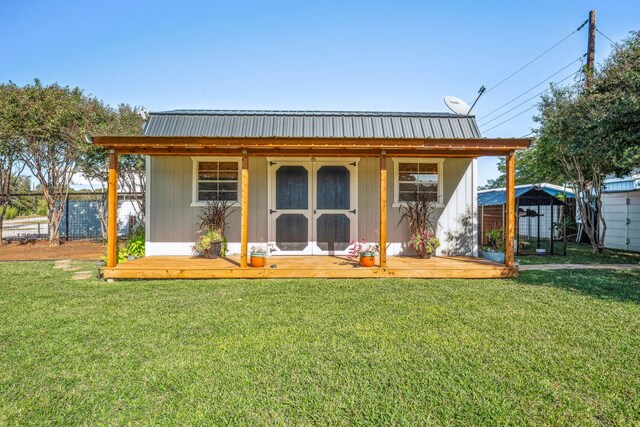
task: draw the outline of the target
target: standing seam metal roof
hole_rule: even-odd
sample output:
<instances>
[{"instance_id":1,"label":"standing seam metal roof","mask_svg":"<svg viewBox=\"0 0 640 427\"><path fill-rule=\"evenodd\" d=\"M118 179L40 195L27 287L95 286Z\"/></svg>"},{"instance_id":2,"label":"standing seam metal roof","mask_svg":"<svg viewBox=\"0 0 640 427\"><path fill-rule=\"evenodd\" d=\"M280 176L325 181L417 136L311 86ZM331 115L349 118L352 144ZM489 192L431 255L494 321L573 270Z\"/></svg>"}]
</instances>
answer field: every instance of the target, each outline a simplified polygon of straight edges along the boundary
<instances>
[{"instance_id":1,"label":"standing seam metal roof","mask_svg":"<svg viewBox=\"0 0 640 427\"><path fill-rule=\"evenodd\" d=\"M360 112L320 111L276 111L226 110L177 110L173 111L151 113L143 133L148 136L171 136L261 138L275 137L322 138L395 138L401 139L456 138L474 139L482 137L474 117L446 113Z\"/></svg>"}]
</instances>

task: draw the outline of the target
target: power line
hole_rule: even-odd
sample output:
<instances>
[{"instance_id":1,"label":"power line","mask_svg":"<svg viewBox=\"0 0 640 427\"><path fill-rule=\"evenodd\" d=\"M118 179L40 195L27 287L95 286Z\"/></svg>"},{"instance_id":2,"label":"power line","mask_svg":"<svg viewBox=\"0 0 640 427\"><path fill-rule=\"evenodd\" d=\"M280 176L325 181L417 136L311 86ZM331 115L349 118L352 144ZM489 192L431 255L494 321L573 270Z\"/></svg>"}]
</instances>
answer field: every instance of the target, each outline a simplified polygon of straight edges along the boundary
<instances>
[{"instance_id":1,"label":"power line","mask_svg":"<svg viewBox=\"0 0 640 427\"><path fill-rule=\"evenodd\" d=\"M527 99L515 106L501 114L483 123L478 125L482 127L492 122L514 110L550 90L550 88L548 88ZM558 81L554 83L557 84L561 83L570 78L575 76L576 73L573 73Z\"/></svg>"},{"instance_id":2,"label":"power line","mask_svg":"<svg viewBox=\"0 0 640 427\"><path fill-rule=\"evenodd\" d=\"M597 32L604 37L614 45L617 45L618 43L614 41L603 33L598 29L596 29Z\"/></svg>"},{"instance_id":3,"label":"power line","mask_svg":"<svg viewBox=\"0 0 640 427\"><path fill-rule=\"evenodd\" d=\"M530 107L513 116L512 116L504 121L490 128L483 131L483 132L487 132L500 126L519 116L532 109L538 106L536 105L534 105Z\"/></svg>"},{"instance_id":4,"label":"power line","mask_svg":"<svg viewBox=\"0 0 640 427\"><path fill-rule=\"evenodd\" d=\"M588 22L586 19L580 26L568 35L552 46L530 61L520 68L514 72L492 87L491 87L485 92L487 93L491 91L510 79L524 69L536 61L559 45L569 38L574 34L581 30Z\"/></svg>"},{"instance_id":5,"label":"power line","mask_svg":"<svg viewBox=\"0 0 640 427\"><path fill-rule=\"evenodd\" d=\"M543 84L551 79L560 73L573 65L574 63L582 60L586 54L571 62L567 65L553 74L547 77L546 78L519 95L504 104L481 117L477 120L482 120L488 117L525 95L537 87Z\"/></svg>"}]
</instances>

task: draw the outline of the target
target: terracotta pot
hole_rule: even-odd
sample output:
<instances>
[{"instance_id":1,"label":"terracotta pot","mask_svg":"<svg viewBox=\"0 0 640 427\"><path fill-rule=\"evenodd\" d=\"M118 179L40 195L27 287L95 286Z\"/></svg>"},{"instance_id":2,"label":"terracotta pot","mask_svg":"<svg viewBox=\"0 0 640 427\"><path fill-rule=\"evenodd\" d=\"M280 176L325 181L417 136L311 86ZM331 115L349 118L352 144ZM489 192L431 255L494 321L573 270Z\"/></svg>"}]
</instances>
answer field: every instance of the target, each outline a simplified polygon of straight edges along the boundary
<instances>
[{"instance_id":1,"label":"terracotta pot","mask_svg":"<svg viewBox=\"0 0 640 427\"><path fill-rule=\"evenodd\" d=\"M266 259L265 255L261 254L251 254L250 263L251 267L261 268L266 266Z\"/></svg>"},{"instance_id":2,"label":"terracotta pot","mask_svg":"<svg viewBox=\"0 0 640 427\"><path fill-rule=\"evenodd\" d=\"M364 254L360 256L359 261L359 265L362 267L373 267L375 264L375 258L374 254Z\"/></svg>"}]
</instances>

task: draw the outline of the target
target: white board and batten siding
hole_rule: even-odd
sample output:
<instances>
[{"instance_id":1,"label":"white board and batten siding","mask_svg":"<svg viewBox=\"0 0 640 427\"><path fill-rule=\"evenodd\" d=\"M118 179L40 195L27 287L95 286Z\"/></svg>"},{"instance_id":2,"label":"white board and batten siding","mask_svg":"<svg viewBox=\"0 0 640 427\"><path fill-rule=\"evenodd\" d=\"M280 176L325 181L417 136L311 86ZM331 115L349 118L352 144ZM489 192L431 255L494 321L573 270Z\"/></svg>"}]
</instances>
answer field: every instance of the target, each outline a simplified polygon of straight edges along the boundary
<instances>
[{"instance_id":1,"label":"white board and batten siding","mask_svg":"<svg viewBox=\"0 0 640 427\"><path fill-rule=\"evenodd\" d=\"M201 207L192 207L193 163L191 157L156 156L148 158L146 214L147 220L146 255L191 255L191 247L197 238L198 222ZM469 159L445 159L443 163L442 206L437 209L438 233L442 244L437 253L444 255L477 255L476 161ZM370 241L379 241L379 158L363 158L358 161L358 238L364 238ZM268 243L268 196L269 166L266 158L252 156L249 160L249 245ZM410 255L414 253L408 246L409 232L406 224L399 224L403 210L393 205L394 195L394 162L390 158L387 163L388 171L388 211L387 233L389 255ZM240 211L239 206L234 208L228 220L226 235L230 254L240 253Z\"/></svg>"},{"instance_id":2,"label":"white board and batten siding","mask_svg":"<svg viewBox=\"0 0 640 427\"><path fill-rule=\"evenodd\" d=\"M635 251L640 251L640 191L636 191L603 193L602 197L603 211L604 218L606 223L605 246L607 248Z\"/></svg>"}]
</instances>

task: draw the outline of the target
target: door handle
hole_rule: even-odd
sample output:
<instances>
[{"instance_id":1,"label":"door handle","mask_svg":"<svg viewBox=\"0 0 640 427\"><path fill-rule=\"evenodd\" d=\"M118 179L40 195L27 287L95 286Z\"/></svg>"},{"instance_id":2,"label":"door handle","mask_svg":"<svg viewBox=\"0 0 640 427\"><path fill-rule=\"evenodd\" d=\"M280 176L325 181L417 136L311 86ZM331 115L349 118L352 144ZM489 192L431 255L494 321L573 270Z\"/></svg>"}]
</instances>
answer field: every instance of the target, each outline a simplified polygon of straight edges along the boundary
<instances>
[{"instance_id":1,"label":"door handle","mask_svg":"<svg viewBox=\"0 0 640 427\"><path fill-rule=\"evenodd\" d=\"M355 214L356 214L356 209L352 209L354 210L350 210L349 212Z\"/></svg>"},{"instance_id":2,"label":"door handle","mask_svg":"<svg viewBox=\"0 0 640 427\"><path fill-rule=\"evenodd\" d=\"M269 211L270 214L276 213L278 211L271 209Z\"/></svg>"}]
</instances>

